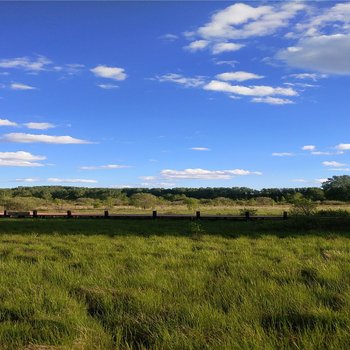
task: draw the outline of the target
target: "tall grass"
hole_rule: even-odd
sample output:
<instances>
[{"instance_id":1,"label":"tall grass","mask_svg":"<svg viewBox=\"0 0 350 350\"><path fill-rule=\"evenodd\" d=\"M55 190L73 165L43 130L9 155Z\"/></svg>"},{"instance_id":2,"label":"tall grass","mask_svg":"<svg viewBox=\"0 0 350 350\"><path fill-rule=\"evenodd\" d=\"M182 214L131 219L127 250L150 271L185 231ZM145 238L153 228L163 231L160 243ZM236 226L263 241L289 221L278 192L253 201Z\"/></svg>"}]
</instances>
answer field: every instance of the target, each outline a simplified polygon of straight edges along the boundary
<instances>
[{"instance_id":1,"label":"tall grass","mask_svg":"<svg viewBox=\"0 0 350 350\"><path fill-rule=\"evenodd\" d=\"M350 245L347 231L313 233L299 230L303 223L294 223L294 233L284 234L281 229L262 234L268 224L243 223L155 222L68 220L14 220L0 222L0 343L0 349L347 349L350 342ZM292 231L291 225L285 232Z\"/></svg>"}]
</instances>

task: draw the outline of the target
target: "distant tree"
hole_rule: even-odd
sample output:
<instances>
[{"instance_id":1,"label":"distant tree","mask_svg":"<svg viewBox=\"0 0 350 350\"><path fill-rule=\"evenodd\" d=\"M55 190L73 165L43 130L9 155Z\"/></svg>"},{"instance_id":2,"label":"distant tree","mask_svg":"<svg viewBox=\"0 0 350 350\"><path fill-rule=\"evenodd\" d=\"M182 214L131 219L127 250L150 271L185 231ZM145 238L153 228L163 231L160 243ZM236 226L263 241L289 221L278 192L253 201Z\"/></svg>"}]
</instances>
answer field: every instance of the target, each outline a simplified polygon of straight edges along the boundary
<instances>
[{"instance_id":1,"label":"distant tree","mask_svg":"<svg viewBox=\"0 0 350 350\"><path fill-rule=\"evenodd\" d=\"M136 193L131 196L130 202L133 206L144 208L142 209L154 208L158 202L158 198L155 196L151 194L147 193Z\"/></svg>"},{"instance_id":2,"label":"distant tree","mask_svg":"<svg viewBox=\"0 0 350 350\"><path fill-rule=\"evenodd\" d=\"M291 209L291 213L292 215L301 216L309 216L315 214L317 209L317 204L311 200L306 198L300 198L294 200L293 205Z\"/></svg>"},{"instance_id":3,"label":"distant tree","mask_svg":"<svg viewBox=\"0 0 350 350\"><path fill-rule=\"evenodd\" d=\"M330 178L325 182L322 185L326 198L331 200L350 201L350 176L348 175L343 175L339 176L334 176Z\"/></svg>"}]
</instances>

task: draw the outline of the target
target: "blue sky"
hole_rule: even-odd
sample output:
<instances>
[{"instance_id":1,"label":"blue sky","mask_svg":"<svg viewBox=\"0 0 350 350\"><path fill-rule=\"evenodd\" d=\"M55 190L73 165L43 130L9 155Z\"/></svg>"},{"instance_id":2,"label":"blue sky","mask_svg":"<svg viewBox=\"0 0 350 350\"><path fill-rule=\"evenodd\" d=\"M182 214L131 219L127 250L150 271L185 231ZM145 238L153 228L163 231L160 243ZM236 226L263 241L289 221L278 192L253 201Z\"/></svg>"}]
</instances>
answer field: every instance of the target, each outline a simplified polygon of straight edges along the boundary
<instances>
[{"instance_id":1,"label":"blue sky","mask_svg":"<svg viewBox=\"0 0 350 350\"><path fill-rule=\"evenodd\" d=\"M247 186L251 188L317 186L330 176L350 173L349 97L350 93L350 2L204 2L0 2L0 187L32 185L64 185L106 187L166 187Z\"/></svg>"}]
</instances>

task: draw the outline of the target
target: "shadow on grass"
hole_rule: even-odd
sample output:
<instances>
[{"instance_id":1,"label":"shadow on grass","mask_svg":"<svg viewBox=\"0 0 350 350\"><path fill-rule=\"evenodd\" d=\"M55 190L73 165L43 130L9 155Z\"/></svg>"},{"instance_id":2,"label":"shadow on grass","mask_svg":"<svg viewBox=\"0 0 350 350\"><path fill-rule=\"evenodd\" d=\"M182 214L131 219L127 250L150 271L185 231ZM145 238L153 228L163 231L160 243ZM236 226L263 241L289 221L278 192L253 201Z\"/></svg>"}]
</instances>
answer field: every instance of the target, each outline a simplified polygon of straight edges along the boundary
<instances>
[{"instance_id":1,"label":"shadow on grass","mask_svg":"<svg viewBox=\"0 0 350 350\"><path fill-rule=\"evenodd\" d=\"M163 236L167 235L191 237L195 237L198 233L193 231L193 223L196 222L201 229L201 234L215 235L234 238L242 236L249 236L258 237L262 235L271 234L281 237L300 235L327 235L331 239L333 234L345 236L350 236L350 218L291 218L285 221L267 220L243 222L229 221L212 221L203 219L198 221L188 220L132 220L134 219L116 220L76 219L0 219L0 234L47 234L72 235L76 234L81 235L104 235L113 236L134 235L146 237L152 235Z\"/></svg>"}]
</instances>

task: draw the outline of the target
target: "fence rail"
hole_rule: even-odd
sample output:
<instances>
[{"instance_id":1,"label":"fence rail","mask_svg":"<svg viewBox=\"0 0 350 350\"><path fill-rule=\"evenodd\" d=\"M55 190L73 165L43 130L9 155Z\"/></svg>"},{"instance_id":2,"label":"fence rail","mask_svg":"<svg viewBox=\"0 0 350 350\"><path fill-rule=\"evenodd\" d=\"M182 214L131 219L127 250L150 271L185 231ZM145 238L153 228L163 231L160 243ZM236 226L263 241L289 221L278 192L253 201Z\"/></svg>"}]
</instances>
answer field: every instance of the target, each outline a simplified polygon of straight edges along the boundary
<instances>
[{"instance_id":1,"label":"fence rail","mask_svg":"<svg viewBox=\"0 0 350 350\"><path fill-rule=\"evenodd\" d=\"M288 213L284 211L282 216L263 216L251 215L248 210L244 215L204 215L198 210L194 215L188 214L160 214L154 210L149 215L145 214L111 214L106 209L102 214L96 213L83 214L81 213L73 213L70 209L65 213L40 213L36 210L26 212L4 211L0 216L0 218L19 218L23 219L27 218L42 219L67 218L72 219L137 219L142 220L153 219L164 219L187 220L203 219L208 220L226 220L241 221L262 220L266 219L271 220L284 220L288 219Z\"/></svg>"}]
</instances>

